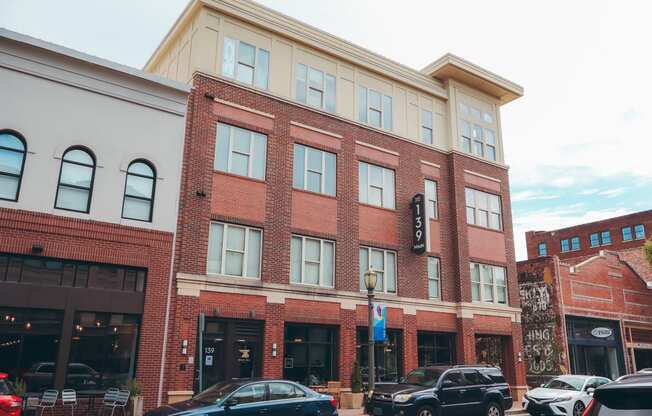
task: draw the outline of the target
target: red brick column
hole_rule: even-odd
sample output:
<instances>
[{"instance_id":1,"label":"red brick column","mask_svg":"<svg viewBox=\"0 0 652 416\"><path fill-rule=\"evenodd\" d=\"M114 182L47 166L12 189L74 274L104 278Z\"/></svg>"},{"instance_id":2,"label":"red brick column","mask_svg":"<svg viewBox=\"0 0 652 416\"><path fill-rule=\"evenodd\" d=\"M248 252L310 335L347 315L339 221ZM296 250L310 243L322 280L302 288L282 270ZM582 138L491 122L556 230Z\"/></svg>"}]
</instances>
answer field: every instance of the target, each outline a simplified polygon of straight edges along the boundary
<instances>
[{"instance_id":1,"label":"red brick column","mask_svg":"<svg viewBox=\"0 0 652 416\"><path fill-rule=\"evenodd\" d=\"M167 403L169 399L168 394L171 391L193 391L194 385L194 372L196 363L189 364L189 357L196 357L198 323L200 308L199 298L188 296L181 296L177 295L174 304L174 315L173 325L169 334L168 341L168 364L166 370L166 377L167 379L163 393L162 402ZM187 355L182 355L182 341L187 339L188 343Z\"/></svg>"},{"instance_id":2,"label":"red brick column","mask_svg":"<svg viewBox=\"0 0 652 416\"><path fill-rule=\"evenodd\" d=\"M475 345L475 331L473 323L473 319L465 318L458 318L458 322L457 327L458 327L457 336L457 352L456 361L461 364L475 364L477 361Z\"/></svg>"},{"instance_id":3,"label":"red brick column","mask_svg":"<svg viewBox=\"0 0 652 416\"><path fill-rule=\"evenodd\" d=\"M403 332L403 342L404 346L403 351L403 373L404 375L418 366L417 323L416 315L404 315Z\"/></svg>"},{"instance_id":4,"label":"red brick column","mask_svg":"<svg viewBox=\"0 0 652 416\"><path fill-rule=\"evenodd\" d=\"M342 309L340 312L340 329L339 378L343 387L350 387L353 363L357 358L356 343L357 336L356 331L356 311Z\"/></svg>"},{"instance_id":5,"label":"red brick column","mask_svg":"<svg viewBox=\"0 0 652 416\"><path fill-rule=\"evenodd\" d=\"M266 318L264 326L264 342L262 354L263 372L263 377L270 378L282 378L283 374L284 342L284 321L285 305L281 304L272 304L268 303L266 306ZM276 357L272 356L273 344L276 344Z\"/></svg>"},{"instance_id":6,"label":"red brick column","mask_svg":"<svg viewBox=\"0 0 652 416\"><path fill-rule=\"evenodd\" d=\"M527 391L526 368L523 350L522 328L520 323L512 323L512 335L508 340L506 347L506 368L503 369L512 387L513 395L514 399L519 401L522 399L522 395ZM521 358L519 362L519 352L521 354Z\"/></svg>"}]
</instances>

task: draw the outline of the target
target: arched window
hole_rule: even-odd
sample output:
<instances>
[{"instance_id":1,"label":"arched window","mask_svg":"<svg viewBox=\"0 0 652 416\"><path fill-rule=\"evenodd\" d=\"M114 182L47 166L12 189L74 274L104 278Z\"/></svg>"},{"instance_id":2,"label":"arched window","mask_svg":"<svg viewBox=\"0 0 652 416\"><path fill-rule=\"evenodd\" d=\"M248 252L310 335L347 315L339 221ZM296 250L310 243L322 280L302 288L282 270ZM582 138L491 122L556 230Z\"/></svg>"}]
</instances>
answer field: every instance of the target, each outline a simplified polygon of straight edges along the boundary
<instances>
[{"instance_id":1,"label":"arched window","mask_svg":"<svg viewBox=\"0 0 652 416\"><path fill-rule=\"evenodd\" d=\"M78 147L70 147L63 155L55 204L55 208L88 213L90 209L91 200L95 169L96 164L94 156L90 152L84 148Z\"/></svg>"},{"instance_id":2,"label":"arched window","mask_svg":"<svg viewBox=\"0 0 652 416\"><path fill-rule=\"evenodd\" d=\"M0 131L0 199L12 201L17 201L19 193L25 161L26 147L24 139L17 133L8 130Z\"/></svg>"},{"instance_id":3,"label":"arched window","mask_svg":"<svg viewBox=\"0 0 652 416\"><path fill-rule=\"evenodd\" d=\"M125 185L122 218L152 222L152 217L155 187L156 174L152 165L148 162L144 160L134 160L129 166L127 172Z\"/></svg>"}]
</instances>

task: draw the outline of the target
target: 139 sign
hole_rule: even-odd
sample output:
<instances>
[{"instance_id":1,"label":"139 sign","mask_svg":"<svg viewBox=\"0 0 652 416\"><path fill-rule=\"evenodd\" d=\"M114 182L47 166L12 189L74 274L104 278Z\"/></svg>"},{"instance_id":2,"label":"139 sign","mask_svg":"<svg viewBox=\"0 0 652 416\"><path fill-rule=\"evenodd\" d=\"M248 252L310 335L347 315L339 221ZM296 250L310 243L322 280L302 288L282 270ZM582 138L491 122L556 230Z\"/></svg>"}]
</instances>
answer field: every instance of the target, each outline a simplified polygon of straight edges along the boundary
<instances>
[{"instance_id":1,"label":"139 sign","mask_svg":"<svg viewBox=\"0 0 652 416\"><path fill-rule=\"evenodd\" d=\"M412 251L418 254L423 254L426 249L426 242L425 209L425 200L423 194L416 194L412 199L411 208L412 206L413 228L412 232L413 236Z\"/></svg>"}]
</instances>

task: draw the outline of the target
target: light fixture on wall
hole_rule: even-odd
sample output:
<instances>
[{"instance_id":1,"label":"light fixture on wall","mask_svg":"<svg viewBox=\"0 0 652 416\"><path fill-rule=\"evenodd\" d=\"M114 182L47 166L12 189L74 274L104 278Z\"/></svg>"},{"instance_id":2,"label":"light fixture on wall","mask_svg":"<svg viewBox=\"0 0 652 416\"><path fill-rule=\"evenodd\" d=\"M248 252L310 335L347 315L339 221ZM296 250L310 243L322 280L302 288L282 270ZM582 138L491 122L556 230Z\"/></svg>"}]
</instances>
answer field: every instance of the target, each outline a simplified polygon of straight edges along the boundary
<instances>
[{"instance_id":1,"label":"light fixture on wall","mask_svg":"<svg viewBox=\"0 0 652 416\"><path fill-rule=\"evenodd\" d=\"M32 248L31 249L32 253L37 254L39 254L43 252L44 250L43 246L39 244L33 244Z\"/></svg>"}]
</instances>

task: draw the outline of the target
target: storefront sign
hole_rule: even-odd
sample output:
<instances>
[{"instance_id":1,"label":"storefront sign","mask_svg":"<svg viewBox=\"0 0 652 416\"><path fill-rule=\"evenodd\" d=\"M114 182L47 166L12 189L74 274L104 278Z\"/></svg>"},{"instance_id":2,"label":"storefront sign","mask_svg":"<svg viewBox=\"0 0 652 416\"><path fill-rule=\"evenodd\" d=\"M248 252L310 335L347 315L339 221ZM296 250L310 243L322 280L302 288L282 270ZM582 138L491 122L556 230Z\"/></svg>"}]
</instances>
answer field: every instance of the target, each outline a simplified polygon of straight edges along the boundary
<instances>
[{"instance_id":1,"label":"storefront sign","mask_svg":"<svg viewBox=\"0 0 652 416\"><path fill-rule=\"evenodd\" d=\"M374 342L384 342L386 338L386 305L379 303L373 303L373 318Z\"/></svg>"},{"instance_id":2,"label":"storefront sign","mask_svg":"<svg viewBox=\"0 0 652 416\"><path fill-rule=\"evenodd\" d=\"M425 212L425 199L423 194L416 194L412 199L411 205L412 209L413 224L412 231L413 236L412 251L417 254L423 254L426 250L426 235Z\"/></svg>"},{"instance_id":3,"label":"storefront sign","mask_svg":"<svg viewBox=\"0 0 652 416\"><path fill-rule=\"evenodd\" d=\"M239 362L249 362L251 359L250 354L251 350L245 346L240 349L239 350L240 356L238 359Z\"/></svg>"},{"instance_id":4,"label":"storefront sign","mask_svg":"<svg viewBox=\"0 0 652 416\"><path fill-rule=\"evenodd\" d=\"M591 331L591 335L594 337L599 338L609 338L613 333L612 329L604 327L596 327Z\"/></svg>"}]
</instances>

